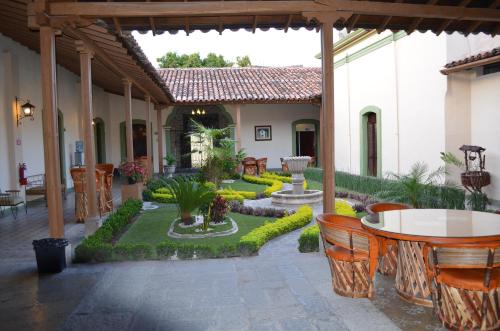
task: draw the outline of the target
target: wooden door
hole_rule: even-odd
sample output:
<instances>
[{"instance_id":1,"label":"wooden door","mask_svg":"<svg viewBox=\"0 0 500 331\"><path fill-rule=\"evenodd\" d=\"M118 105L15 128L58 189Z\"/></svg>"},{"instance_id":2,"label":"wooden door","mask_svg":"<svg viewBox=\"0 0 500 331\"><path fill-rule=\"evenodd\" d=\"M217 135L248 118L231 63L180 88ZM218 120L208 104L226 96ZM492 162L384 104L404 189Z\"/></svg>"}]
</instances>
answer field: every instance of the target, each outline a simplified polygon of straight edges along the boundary
<instances>
[{"instance_id":1,"label":"wooden door","mask_svg":"<svg viewBox=\"0 0 500 331\"><path fill-rule=\"evenodd\" d=\"M367 116L367 174L370 176L377 176L377 147L378 149L377 142L377 119L375 113L369 113Z\"/></svg>"}]
</instances>

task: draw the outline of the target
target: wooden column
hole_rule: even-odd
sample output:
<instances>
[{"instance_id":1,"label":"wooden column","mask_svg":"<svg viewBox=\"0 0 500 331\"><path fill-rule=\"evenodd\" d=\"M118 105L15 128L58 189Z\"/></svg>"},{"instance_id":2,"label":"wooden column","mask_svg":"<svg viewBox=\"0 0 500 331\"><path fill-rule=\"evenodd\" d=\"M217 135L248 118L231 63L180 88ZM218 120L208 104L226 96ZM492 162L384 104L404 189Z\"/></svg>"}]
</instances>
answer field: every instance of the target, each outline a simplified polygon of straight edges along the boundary
<instances>
[{"instance_id":1,"label":"wooden column","mask_svg":"<svg viewBox=\"0 0 500 331\"><path fill-rule=\"evenodd\" d=\"M322 111L323 129L321 133L323 137L323 149L324 153L323 158L323 213L334 213L335 182L334 137L334 78L333 55L333 19L321 22L322 82Z\"/></svg>"},{"instance_id":2,"label":"wooden column","mask_svg":"<svg viewBox=\"0 0 500 331\"><path fill-rule=\"evenodd\" d=\"M319 141L320 147L319 149L320 159L318 164L319 168L320 166L323 170L325 166L324 161L325 154L324 143L324 134L325 128L324 126L323 111L321 103L319 106L319 120L320 124L319 125L320 137Z\"/></svg>"},{"instance_id":3,"label":"wooden column","mask_svg":"<svg viewBox=\"0 0 500 331\"><path fill-rule=\"evenodd\" d=\"M147 152L147 172L150 177L151 178L153 174L152 159L152 144L151 123L151 97L150 95L146 95L145 99L146 103L146 122Z\"/></svg>"},{"instance_id":4,"label":"wooden column","mask_svg":"<svg viewBox=\"0 0 500 331\"><path fill-rule=\"evenodd\" d=\"M61 182L57 112L57 92L56 69L55 40L55 32L53 28L46 26L40 26L40 48L41 70L41 78L43 105L42 115L43 133L45 174L49 225L49 236L53 238L60 238L64 237L64 222L62 205Z\"/></svg>"},{"instance_id":5,"label":"wooden column","mask_svg":"<svg viewBox=\"0 0 500 331\"><path fill-rule=\"evenodd\" d=\"M93 120L92 91L92 80L91 63L93 54L89 48L81 41L76 41L77 50L80 55L80 67L81 89L82 115L84 134L84 145L86 172L86 190L88 214L87 219L91 220L98 216L98 211L96 187L96 178L95 167L96 163L95 158L95 148L93 128L92 124Z\"/></svg>"},{"instance_id":6,"label":"wooden column","mask_svg":"<svg viewBox=\"0 0 500 331\"><path fill-rule=\"evenodd\" d=\"M158 153L159 173L160 175L163 174L163 156L164 158L163 151L163 130L162 121L161 110L159 107L157 110L157 121L158 141Z\"/></svg>"},{"instance_id":7,"label":"wooden column","mask_svg":"<svg viewBox=\"0 0 500 331\"><path fill-rule=\"evenodd\" d=\"M237 104L236 107L236 147L237 151L241 150L241 105Z\"/></svg>"},{"instance_id":8,"label":"wooden column","mask_svg":"<svg viewBox=\"0 0 500 331\"><path fill-rule=\"evenodd\" d=\"M127 162L134 162L133 138L132 115L132 107L131 90L132 82L127 79L123 79L124 89L124 108L125 114L126 148Z\"/></svg>"}]
</instances>

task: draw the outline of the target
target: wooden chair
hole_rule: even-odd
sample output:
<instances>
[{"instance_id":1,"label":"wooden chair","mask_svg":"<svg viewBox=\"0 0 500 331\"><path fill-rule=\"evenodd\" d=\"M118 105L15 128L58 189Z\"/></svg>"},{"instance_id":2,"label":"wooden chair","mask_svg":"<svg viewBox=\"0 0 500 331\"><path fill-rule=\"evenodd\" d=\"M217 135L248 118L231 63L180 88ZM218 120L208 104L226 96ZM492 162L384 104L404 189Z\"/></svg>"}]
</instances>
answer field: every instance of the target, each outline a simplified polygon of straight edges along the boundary
<instances>
[{"instance_id":1,"label":"wooden chair","mask_svg":"<svg viewBox=\"0 0 500 331\"><path fill-rule=\"evenodd\" d=\"M27 182L25 188L25 196L43 196L46 201L45 174L37 174L35 175L27 176L26 178ZM61 186L61 190L64 200L68 199L67 198L66 191L66 185L62 183Z\"/></svg>"},{"instance_id":2,"label":"wooden chair","mask_svg":"<svg viewBox=\"0 0 500 331\"><path fill-rule=\"evenodd\" d=\"M379 272L384 275L396 276L397 267L398 245L396 240L389 239L381 237L378 237L380 248L380 255L381 262L379 265ZM391 203L384 202L378 203L371 204L367 206L366 211L370 214L375 214L380 212L396 210L410 209L411 207L405 204L395 203Z\"/></svg>"},{"instance_id":3,"label":"wooden chair","mask_svg":"<svg viewBox=\"0 0 500 331\"><path fill-rule=\"evenodd\" d=\"M281 166L282 166L282 170L283 172L288 173L289 171L287 164L284 160L284 158L280 158Z\"/></svg>"},{"instance_id":4,"label":"wooden chair","mask_svg":"<svg viewBox=\"0 0 500 331\"><path fill-rule=\"evenodd\" d=\"M264 173L267 172L267 158L259 158L261 159L257 159L256 162L258 170L259 175Z\"/></svg>"},{"instance_id":5,"label":"wooden chair","mask_svg":"<svg viewBox=\"0 0 500 331\"><path fill-rule=\"evenodd\" d=\"M247 157L242 160L243 167L243 174L246 175L250 175L255 176L257 173L257 163L255 158L253 157Z\"/></svg>"},{"instance_id":6,"label":"wooden chair","mask_svg":"<svg viewBox=\"0 0 500 331\"><path fill-rule=\"evenodd\" d=\"M96 164L96 169L100 170L104 172L104 192L102 202L103 207L102 208L103 213L107 213L113 211L113 197L112 192L113 182L113 178L114 164Z\"/></svg>"},{"instance_id":7,"label":"wooden chair","mask_svg":"<svg viewBox=\"0 0 500 331\"><path fill-rule=\"evenodd\" d=\"M450 329L465 330L500 330L500 241L488 243L464 244L435 244L429 243L424 246L424 256L429 282L434 284L433 291L434 307L443 324Z\"/></svg>"},{"instance_id":8,"label":"wooden chair","mask_svg":"<svg viewBox=\"0 0 500 331\"><path fill-rule=\"evenodd\" d=\"M10 208L13 217L16 221L18 212L17 207L20 205L24 204L25 210L26 215L27 213L27 206L26 202L23 198L19 196L20 190L7 190L3 194L0 189L0 214L4 214L4 208Z\"/></svg>"},{"instance_id":9,"label":"wooden chair","mask_svg":"<svg viewBox=\"0 0 500 331\"><path fill-rule=\"evenodd\" d=\"M334 290L338 295L355 298L366 297L371 298L373 295L373 283L378 257L378 242L376 237L362 229L358 219L350 217L331 214L317 216L317 221L319 225L323 241L333 246L327 248L326 253L329 260L332 276L332 282Z\"/></svg>"},{"instance_id":10,"label":"wooden chair","mask_svg":"<svg viewBox=\"0 0 500 331\"><path fill-rule=\"evenodd\" d=\"M84 223L88 215L88 198L86 194L86 168L71 168L70 173L74 183L75 201L75 216L77 223ZM104 212L105 208L105 203L103 203L105 195L105 172L98 169L96 169L96 191L98 194L97 199L98 197L98 209L101 216Z\"/></svg>"}]
</instances>

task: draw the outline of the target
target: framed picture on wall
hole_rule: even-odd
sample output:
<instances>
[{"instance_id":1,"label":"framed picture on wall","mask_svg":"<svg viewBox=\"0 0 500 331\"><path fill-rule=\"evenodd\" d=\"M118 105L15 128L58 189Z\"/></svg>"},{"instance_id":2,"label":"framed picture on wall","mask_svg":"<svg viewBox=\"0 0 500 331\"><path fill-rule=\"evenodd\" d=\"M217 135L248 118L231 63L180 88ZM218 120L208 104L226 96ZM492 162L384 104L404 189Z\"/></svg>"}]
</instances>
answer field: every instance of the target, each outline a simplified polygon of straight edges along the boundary
<instances>
[{"instance_id":1,"label":"framed picture on wall","mask_svg":"<svg viewBox=\"0 0 500 331\"><path fill-rule=\"evenodd\" d=\"M255 126L255 141L268 141L272 140L272 129L270 125L263 125L261 126Z\"/></svg>"}]
</instances>

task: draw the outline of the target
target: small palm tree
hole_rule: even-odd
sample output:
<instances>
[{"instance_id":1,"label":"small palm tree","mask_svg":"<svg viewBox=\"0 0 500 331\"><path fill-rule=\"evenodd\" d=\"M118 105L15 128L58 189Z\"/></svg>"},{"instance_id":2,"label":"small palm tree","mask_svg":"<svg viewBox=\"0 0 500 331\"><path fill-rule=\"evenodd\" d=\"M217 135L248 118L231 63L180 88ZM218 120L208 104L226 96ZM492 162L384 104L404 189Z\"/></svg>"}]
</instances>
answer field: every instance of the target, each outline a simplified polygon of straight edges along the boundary
<instances>
[{"instance_id":1,"label":"small palm tree","mask_svg":"<svg viewBox=\"0 0 500 331\"><path fill-rule=\"evenodd\" d=\"M389 173L388 178L396 181L393 184L389 185L385 190L377 194L378 198L412 205L415 208L420 208L428 202L436 197L429 196L429 188L430 186L439 184L445 173L444 167L440 167L435 170L430 172L427 165L424 163L418 162L412 166L408 174L399 175L394 173Z\"/></svg>"},{"instance_id":2,"label":"small palm tree","mask_svg":"<svg viewBox=\"0 0 500 331\"><path fill-rule=\"evenodd\" d=\"M167 187L169 191L173 196L176 202L178 210L181 220L184 224L188 225L193 223L192 213L201 206L209 203L213 200L215 193L210 187L202 184L191 179L182 177L178 177L167 181Z\"/></svg>"}]
</instances>

